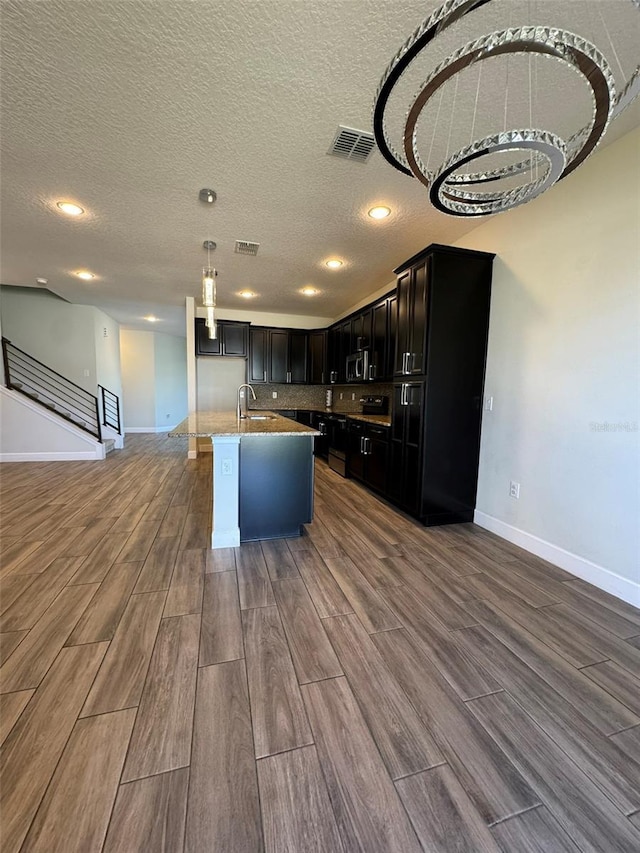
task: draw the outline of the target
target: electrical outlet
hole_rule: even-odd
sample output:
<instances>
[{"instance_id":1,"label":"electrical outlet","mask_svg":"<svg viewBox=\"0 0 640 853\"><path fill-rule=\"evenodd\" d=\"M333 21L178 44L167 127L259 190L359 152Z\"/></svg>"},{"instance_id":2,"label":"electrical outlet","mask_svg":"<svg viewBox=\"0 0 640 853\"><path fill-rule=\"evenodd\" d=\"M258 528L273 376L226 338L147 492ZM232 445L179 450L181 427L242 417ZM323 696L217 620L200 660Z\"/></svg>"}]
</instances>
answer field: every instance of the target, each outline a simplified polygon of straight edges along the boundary
<instances>
[{"instance_id":1,"label":"electrical outlet","mask_svg":"<svg viewBox=\"0 0 640 853\"><path fill-rule=\"evenodd\" d=\"M89 377L90 373L89 369L85 369L83 370L83 374L85 377Z\"/></svg>"},{"instance_id":2,"label":"electrical outlet","mask_svg":"<svg viewBox=\"0 0 640 853\"><path fill-rule=\"evenodd\" d=\"M343 400L343 392L340 392L340 400Z\"/></svg>"},{"instance_id":3,"label":"electrical outlet","mask_svg":"<svg viewBox=\"0 0 640 853\"><path fill-rule=\"evenodd\" d=\"M519 499L520 495L520 484L514 481L510 481L510 485L509 492L510 497L517 499Z\"/></svg>"},{"instance_id":4,"label":"electrical outlet","mask_svg":"<svg viewBox=\"0 0 640 853\"><path fill-rule=\"evenodd\" d=\"M272 397L273 399L277 399L278 395L278 393L277 391L273 391L272 393Z\"/></svg>"},{"instance_id":5,"label":"electrical outlet","mask_svg":"<svg viewBox=\"0 0 640 853\"><path fill-rule=\"evenodd\" d=\"M492 411L493 409L493 396L487 396L485 399L485 403L484 407L486 411Z\"/></svg>"},{"instance_id":6,"label":"electrical outlet","mask_svg":"<svg viewBox=\"0 0 640 853\"><path fill-rule=\"evenodd\" d=\"M232 460L229 458L223 458L221 464L221 474L225 476L232 476Z\"/></svg>"},{"instance_id":7,"label":"electrical outlet","mask_svg":"<svg viewBox=\"0 0 640 853\"><path fill-rule=\"evenodd\" d=\"M354 401L355 401L356 397L355 393L352 393L351 396L351 400Z\"/></svg>"}]
</instances>

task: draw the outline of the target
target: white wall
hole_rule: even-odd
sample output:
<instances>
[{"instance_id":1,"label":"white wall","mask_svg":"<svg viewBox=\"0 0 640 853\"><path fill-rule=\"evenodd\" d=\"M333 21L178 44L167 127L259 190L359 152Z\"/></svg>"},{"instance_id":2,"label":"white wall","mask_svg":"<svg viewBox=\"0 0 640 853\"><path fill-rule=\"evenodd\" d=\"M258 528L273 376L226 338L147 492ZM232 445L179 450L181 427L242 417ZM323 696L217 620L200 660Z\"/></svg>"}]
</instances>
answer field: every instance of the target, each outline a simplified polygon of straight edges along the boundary
<instances>
[{"instance_id":1,"label":"white wall","mask_svg":"<svg viewBox=\"0 0 640 853\"><path fill-rule=\"evenodd\" d=\"M54 414L16 392L0 387L0 462L38 461L61 461L104 458L104 446L90 436L59 418Z\"/></svg>"},{"instance_id":2,"label":"white wall","mask_svg":"<svg viewBox=\"0 0 640 853\"><path fill-rule=\"evenodd\" d=\"M639 322L640 224L640 130L601 150L569 177L532 203L485 222L457 243L461 246L495 252L489 344L485 394L494 396L493 412L484 412L477 507L479 522L626 598L640 602L640 544ZM509 480L521 483L520 500L509 498Z\"/></svg>"},{"instance_id":3,"label":"white wall","mask_svg":"<svg viewBox=\"0 0 640 853\"><path fill-rule=\"evenodd\" d=\"M93 394L95 394L97 385L94 322L94 307L70 304L46 290L4 286L0 290L0 305L3 333L13 344Z\"/></svg>"},{"instance_id":4,"label":"white wall","mask_svg":"<svg viewBox=\"0 0 640 853\"><path fill-rule=\"evenodd\" d=\"M101 385L118 396L122 397L122 388L120 354L120 345L119 324L108 315L99 309L93 308L95 342L96 374L97 384Z\"/></svg>"},{"instance_id":5,"label":"white wall","mask_svg":"<svg viewBox=\"0 0 640 853\"><path fill-rule=\"evenodd\" d=\"M167 430L181 421L187 414L187 386L185 342L183 338L152 332L120 329L120 342L123 394L123 424L126 432L155 432Z\"/></svg>"},{"instance_id":6,"label":"white wall","mask_svg":"<svg viewBox=\"0 0 640 853\"><path fill-rule=\"evenodd\" d=\"M157 427L175 426L188 415L187 398L187 362L184 339L166 334L154 334L155 342L155 422Z\"/></svg>"}]
</instances>

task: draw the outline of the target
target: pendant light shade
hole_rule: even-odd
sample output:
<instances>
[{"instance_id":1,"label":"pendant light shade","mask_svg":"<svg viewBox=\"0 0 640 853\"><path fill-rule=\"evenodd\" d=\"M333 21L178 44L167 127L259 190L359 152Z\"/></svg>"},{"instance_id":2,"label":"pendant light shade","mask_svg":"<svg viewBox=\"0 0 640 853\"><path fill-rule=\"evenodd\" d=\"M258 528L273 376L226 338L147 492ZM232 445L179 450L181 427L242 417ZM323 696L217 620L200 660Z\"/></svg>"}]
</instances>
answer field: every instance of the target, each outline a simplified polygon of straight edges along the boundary
<instances>
[{"instance_id":1,"label":"pendant light shade","mask_svg":"<svg viewBox=\"0 0 640 853\"><path fill-rule=\"evenodd\" d=\"M216 270L207 268L203 269L202 292L202 300L204 308L215 307L216 301L216 289L215 282Z\"/></svg>"}]
</instances>

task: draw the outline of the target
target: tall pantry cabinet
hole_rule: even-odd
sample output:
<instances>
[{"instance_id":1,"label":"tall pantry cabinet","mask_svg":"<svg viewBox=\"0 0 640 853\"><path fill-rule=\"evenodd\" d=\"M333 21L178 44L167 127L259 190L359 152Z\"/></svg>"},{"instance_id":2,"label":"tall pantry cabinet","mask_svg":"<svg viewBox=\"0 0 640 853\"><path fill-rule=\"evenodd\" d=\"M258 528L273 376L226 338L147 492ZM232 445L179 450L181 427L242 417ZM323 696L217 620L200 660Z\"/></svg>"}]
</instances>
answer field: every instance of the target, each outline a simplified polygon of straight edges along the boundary
<instances>
[{"instance_id":1,"label":"tall pantry cabinet","mask_svg":"<svg viewBox=\"0 0 640 853\"><path fill-rule=\"evenodd\" d=\"M476 496L483 394L489 317L493 254L455 248L433 244L393 271L398 277L397 324L390 454L389 498L427 525L472 521Z\"/></svg>"}]
</instances>

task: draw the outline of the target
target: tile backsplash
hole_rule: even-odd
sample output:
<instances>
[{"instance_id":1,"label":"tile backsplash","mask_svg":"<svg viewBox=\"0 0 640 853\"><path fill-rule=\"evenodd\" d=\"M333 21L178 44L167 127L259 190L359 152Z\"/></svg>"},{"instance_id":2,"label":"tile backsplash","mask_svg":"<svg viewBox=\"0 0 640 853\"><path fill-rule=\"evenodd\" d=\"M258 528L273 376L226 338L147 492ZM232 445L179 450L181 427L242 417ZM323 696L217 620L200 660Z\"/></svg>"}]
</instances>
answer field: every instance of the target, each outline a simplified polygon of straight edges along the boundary
<instances>
[{"instance_id":1,"label":"tile backsplash","mask_svg":"<svg viewBox=\"0 0 640 853\"><path fill-rule=\"evenodd\" d=\"M250 400L250 409L315 409L321 411L325 409L325 393L330 387L333 391L333 402L332 411L346 413L360 413L362 409L361 398L365 396L384 395L389 397L389 409L391 409L391 399L393 391L392 384L377 383L362 385L351 384L345 385L330 385L326 386L277 384L257 385L253 386L256 396L256 401ZM273 399L272 392L277 392L277 399Z\"/></svg>"}]
</instances>

